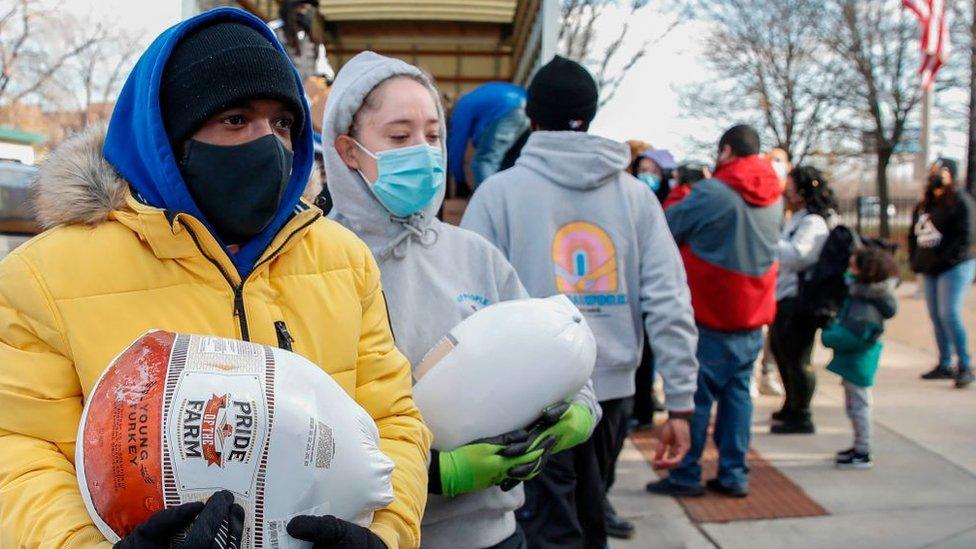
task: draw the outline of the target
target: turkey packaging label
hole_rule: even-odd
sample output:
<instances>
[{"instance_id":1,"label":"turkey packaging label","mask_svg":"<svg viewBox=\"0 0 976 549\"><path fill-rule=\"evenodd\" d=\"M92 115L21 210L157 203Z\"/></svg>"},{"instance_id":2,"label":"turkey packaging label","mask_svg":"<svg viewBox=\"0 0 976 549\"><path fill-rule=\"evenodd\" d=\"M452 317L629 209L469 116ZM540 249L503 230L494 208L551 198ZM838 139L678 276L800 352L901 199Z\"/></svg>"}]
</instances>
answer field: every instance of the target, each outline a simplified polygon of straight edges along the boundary
<instances>
[{"instance_id":1,"label":"turkey packaging label","mask_svg":"<svg viewBox=\"0 0 976 549\"><path fill-rule=\"evenodd\" d=\"M76 464L82 495L96 525L109 541L117 541L158 510L192 501L204 501L217 490L229 489L247 512L243 548L306 546L286 535L284 526L291 517L301 514L332 514L368 527L373 511L389 504L393 497L390 479L394 465L378 448L378 431L372 419L325 372L294 353L241 341L154 331L142 336L112 362L90 393L85 406L76 449Z\"/></svg>"},{"instance_id":2,"label":"turkey packaging label","mask_svg":"<svg viewBox=\"0 0 976 549\"><path fill-rule=\"evenodd\" d=\"M577 394L590 378L596 359L595 339L581 312L562 294L544 299L526 299L503 302L479 310L456 326L429 351L415 370L414 400L434 435L433 446L438 450L447 451L478 439L495 436L528 426L538 419L546 407L566 400Z\"/></svg>"}]
</instances>

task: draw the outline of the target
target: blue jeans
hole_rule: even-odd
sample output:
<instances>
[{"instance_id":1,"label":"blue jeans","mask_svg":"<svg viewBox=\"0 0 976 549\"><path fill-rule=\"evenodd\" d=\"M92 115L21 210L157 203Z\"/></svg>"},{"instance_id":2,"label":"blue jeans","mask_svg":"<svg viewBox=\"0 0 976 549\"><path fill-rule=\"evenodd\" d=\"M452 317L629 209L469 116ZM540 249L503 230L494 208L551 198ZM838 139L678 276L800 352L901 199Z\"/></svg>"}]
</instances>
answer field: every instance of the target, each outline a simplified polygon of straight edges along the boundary
<instances>
[{"instance_id":1,"label":"blue jeans","mask_svg":"<svg viewBox=\"0 0 976 549\"><path fill-rule=\"evenodd\" d=\"M528 129L529 123L523 107L518 107L493 122L484 129L476 146L476 150L471 162L471 169L474 180L472 187L476 189L484 180L497 172L505 155L518 138Z\"/></svg>"},{"instance_id":2,"label":"blue jeans","mask_svg":"<svg viewBox=\"0 0 976 549\"><path fill-rule=\"evenodd\" d=\"M748 468L746 460L751 434L752 403L749 388L754 363L763 345L762 330L730 333L717 332L700 327L697 354L700 365L697 390L695 394L695 411L691 421L691 449L679 466L671 472L669 478L673 483L685 485L700 485L702 470L699 462L706 442L713 401L718 403L713 436L719 453L718 480L722 485L732 488L748 488Z\"/></svg>"},{"instance_id":3,"label":"blue jeans","mask_svg":"<svg viewBox=\"0 0 976 549\"><path fill-rule=\"evenodd\" d=\"M925 296L930 317L934 327L935 336L939 352L939 367L951 368L953 349L958 357L958 365L960 369L968 369L972 365L968 349L967 336L961 314L966 295L976 275L976 259L970 259L959 264L952 268L937 275L928 275L924 277Z\"/></svg>"}]
</instances>

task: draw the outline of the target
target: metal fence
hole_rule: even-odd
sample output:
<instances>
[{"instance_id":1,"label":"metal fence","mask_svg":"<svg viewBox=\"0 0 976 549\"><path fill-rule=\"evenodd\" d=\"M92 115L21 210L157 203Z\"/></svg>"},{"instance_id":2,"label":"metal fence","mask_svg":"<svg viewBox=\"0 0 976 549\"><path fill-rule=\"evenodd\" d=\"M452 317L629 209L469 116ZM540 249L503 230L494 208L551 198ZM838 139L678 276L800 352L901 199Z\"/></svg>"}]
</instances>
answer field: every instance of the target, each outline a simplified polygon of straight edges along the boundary
<instances>
[{"instance_id":1,"label":"metal fence","mask_svg":"<svg viewBox=\"0 0 976 549\"><path fill-rule=\"evenodd\" d=\"M875 196L858 196L838 199L839 222L856 229L859 233L869 236L878 236L880 229L880 217L881 207L880 200ZM892 236L907 233L911 220L912 212L919 199L912 197L896 197L889 200L888 208L889 225Z\"/></svg>"}]
</instances>

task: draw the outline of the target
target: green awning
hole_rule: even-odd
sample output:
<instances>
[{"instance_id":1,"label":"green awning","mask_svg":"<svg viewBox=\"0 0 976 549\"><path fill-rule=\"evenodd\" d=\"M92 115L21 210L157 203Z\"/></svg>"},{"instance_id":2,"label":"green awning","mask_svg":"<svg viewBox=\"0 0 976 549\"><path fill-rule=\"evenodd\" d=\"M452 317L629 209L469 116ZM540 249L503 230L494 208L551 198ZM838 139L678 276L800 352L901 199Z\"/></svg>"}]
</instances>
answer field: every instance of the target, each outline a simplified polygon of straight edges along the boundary
<instances>
[{"instance_id":1,"label":"green awning","mask_svg":"<svg viewBox=\"0 0 976 549\"><path fill-rule=\"evenodd\" d=\"M0 127L0 142L9 142L30 145L36 145L46 141L47 137L41 134L29 132L13 128L5 127Z\"/></svg>"}]
</instances>

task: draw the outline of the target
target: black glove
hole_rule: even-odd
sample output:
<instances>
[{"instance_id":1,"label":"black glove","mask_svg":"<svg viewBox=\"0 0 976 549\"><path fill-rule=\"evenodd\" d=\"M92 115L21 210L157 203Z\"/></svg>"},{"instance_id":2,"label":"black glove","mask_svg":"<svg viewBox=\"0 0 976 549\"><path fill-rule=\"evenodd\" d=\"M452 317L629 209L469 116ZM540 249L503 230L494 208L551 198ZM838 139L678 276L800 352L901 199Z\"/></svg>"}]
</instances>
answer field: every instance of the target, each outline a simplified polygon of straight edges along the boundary
<instances>
[{"instance_id":1,"label":"black glove","mask_svg":"<svg viewBox=\"0 0 976 549\"><path fill-rule=\"evenodd\" d=\"M232 549L240 546L244 523L244 510L240 505L233 503L233 495L228 491L221 491L212 495L206 504L199 502L192 502L159 511L137 527L127 536L114 545L115 549L169 549L172 538L189 528L186 532L185 541L178 546L182 549Z\"/></svg>"},{"instance_id":2,"label":"black glove","mask_svg":"<svg viewBox=\"0 0 976 549\"><path fill-rule=\"evenodd\" d=\"M524 438L508 446L501 454L506 455L517 455L525 453L537 438L548 428L556 424L561 416L569 407L570 403L562 403L547 408L540 417L526 430L522 430L525 434ZM537 460L512 469L508 473L508 477L499 485L502 490L507 492L513 489L521 482L532 479L540 473L551 455L550 451L557 441L552 437L547 437L536 448L541 448L545 451Z\"/></svg>"},{"instance_id":3,"label":"black glove","mask_svg":"<svg viewBox=\"0 0 976 549\"><path fill-rule=\"evenodd\" d=\"M303 515L291 519L287 526L287 533L293 538L314 543L313 549L387 549L385 543L377 536L369 530L352 523L342 520L330 515L322 516L311 516Z\"/></svg>"}]
</instances>

